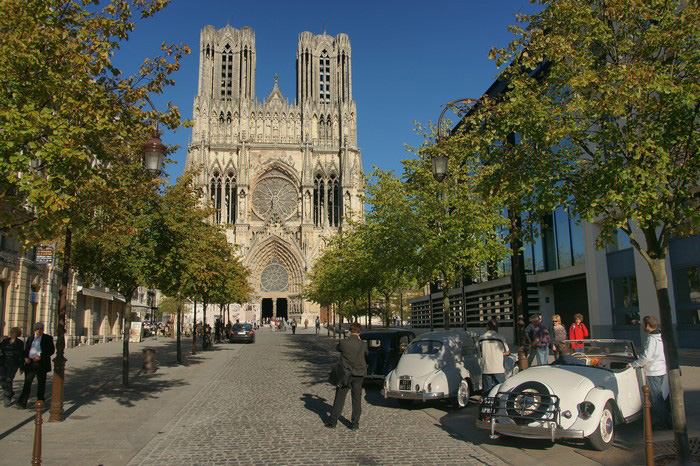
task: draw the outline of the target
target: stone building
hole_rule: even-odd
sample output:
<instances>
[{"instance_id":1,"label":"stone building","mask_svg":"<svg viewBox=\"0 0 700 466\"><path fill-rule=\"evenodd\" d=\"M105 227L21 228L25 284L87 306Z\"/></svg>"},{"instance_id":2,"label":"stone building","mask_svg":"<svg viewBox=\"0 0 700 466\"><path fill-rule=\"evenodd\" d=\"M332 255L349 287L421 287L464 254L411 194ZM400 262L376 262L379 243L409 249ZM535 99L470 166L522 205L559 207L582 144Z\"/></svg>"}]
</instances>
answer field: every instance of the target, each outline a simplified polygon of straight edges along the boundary
<instances>
[{"instance_id":1,"label":"stone building","mask_svg":"<svg viewBox=\"0 0 700 466\"><path fill-rule=\"evenodd\" d=\"M357 142L356 105L352 97L351 48L348 36L342 33L335 37L304 32L299 35L296 62L296 98L290 103L280 90L275 75L272 89L262 101L255 98L256 68L255 34L249 26L238 30L228 26L221 29L207 26L201 31L198 95L194 98L193 113L194 125L187 155L187 169L200 168L198 183L205 188L207 201L216 208L214 223L225 225L229 241L237 246L245 265L252 270L251 281L255 292L254 303L260 306L262 317L285 316L311 320L319 313L318 307L300 298L306 275L323 247L322 237L338 232L346 215L361 215L362 161Z\"/></svg>"}]
</instances>

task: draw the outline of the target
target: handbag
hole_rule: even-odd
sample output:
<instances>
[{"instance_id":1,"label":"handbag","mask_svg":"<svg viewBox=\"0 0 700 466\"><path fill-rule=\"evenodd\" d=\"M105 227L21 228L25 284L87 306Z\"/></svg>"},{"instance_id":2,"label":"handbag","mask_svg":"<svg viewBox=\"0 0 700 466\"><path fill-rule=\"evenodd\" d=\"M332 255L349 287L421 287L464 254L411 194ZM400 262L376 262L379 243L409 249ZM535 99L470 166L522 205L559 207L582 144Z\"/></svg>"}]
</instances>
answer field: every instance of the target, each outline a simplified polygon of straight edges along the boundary
<instances>
[{"instance_id":1,"label":"handbag","mask_svg":"<svg viewBox=\"0 0 700 466\"><path fill-rule=\"evenodd\" d=\"M338 362L331 370L328 379L329 383L337 388L343 388L349 386L351 380L352 374L348 369L343 366L341 362Z\"/></svg>"}]
</instances>

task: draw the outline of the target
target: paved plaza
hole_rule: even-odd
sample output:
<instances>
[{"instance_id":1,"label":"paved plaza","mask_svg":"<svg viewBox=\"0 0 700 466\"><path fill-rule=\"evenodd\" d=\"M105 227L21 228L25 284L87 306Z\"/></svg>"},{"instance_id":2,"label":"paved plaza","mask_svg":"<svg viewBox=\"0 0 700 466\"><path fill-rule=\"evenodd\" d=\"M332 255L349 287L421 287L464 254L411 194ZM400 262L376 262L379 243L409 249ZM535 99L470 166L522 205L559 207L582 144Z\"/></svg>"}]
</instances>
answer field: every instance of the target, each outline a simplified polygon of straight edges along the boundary
<instances>
[{"instance_id":1,"label":"paved plaza","mask_svg":"<svg viewBox=\"0 0 700 466\"><path fill-rule=\"evenodd\" d=\"M316 336L312 330L280 333L265 329L258 332L256 344L217 344L214 350L190 356L191 340L185 340L186 364L176 365L173 339L150 340L132 345L131 386L127 389L121 388L121 341L67 350L66 419L63 423L44 423L43 462L50 465L323 464L469 464L606 465L643 464L641 423L621 427L615 447L605 452L593 452L582 445L506 438L490 441L487 432L473 428L478 409L475 403L463 410L443 401L416 405L411 409L399 408L395 401L382 399L378 387L365 389L360 431L349 431L349 420L342 416L336 430L322 426L330 411L334 390L325 382L330 366L336 361L335 342L324 334ZM0 464L24 464L31 460L34 425L31 410L0 409ZM693 415L698 403L700 367L684 365L691 438L700 432L698 417ZM156 348L160 369L154 374L140 374L140 355L143 348ZM670 431L654 437L656 441L670 440ZM343 415L350 415L349 396ZM22 378L16 378L17 390Z\"/></svg>"},{"instance_id":2,"label":"paved plaza","mask_svg":"<svg viewBox=\"0 0 700 466\"><path fill-rule=\"evenodd\" d=\"M222 371L192 399L177 417L129 464L140 465L187 464L477 464L505 464L495 456L478 447L455 438L420 411L407 411L394 407L392 403L375 403L377 390L372 390L365 397L359 432L349 431L349 419L341 418L336 429L325 428L323 423L330 411L334 391L325 381L330 367L337 358L331 351L332 340L310 334L273 333L266 329L258 334L256 344L240 347ZM344 413L349 417L350 401L349 396Z\"/></svg>"}]
</instances>

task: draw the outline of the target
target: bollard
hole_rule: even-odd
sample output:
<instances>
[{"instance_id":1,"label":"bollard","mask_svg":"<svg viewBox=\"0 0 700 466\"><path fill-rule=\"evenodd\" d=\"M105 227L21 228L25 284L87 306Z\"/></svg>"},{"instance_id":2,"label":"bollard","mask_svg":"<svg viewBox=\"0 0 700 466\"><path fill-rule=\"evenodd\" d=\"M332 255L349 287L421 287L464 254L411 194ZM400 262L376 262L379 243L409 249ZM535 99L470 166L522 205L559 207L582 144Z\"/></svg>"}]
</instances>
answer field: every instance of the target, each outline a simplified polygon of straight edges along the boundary
<instances>
[{"instance_id":1,"label":"bollard","mask_svg":"<svg viewBox=\"0 0 700 466\"><path fill-rule=\"evenodd\" d=\"M148 373L155 373L157 370L157 365L155 357L155 349L143 349L143 364L142 371Z\"/></svg>"},{"instance_id":2,"label":"bollard","mask_svg":"<svg viewBox=\"0 0 700 466\"><path fill-rule=\"evenodd\" d=\"M646 466L654 466L654 461L653 443L652 434L652 428L650 394L650 389L648 385L644 385L642 388L643 394L644 424L644 440L645 446Z\"/></svg>"},{"instance_id":3,"label":"bollard","mask_svg":"<svg viewBox=\"0 0 700 466\"><path fill-rule=\"evenodd\" d=\"M526 350L524 346L521 346L518 351L518 367L520 371L524 370L528 368L528 360Z\"/></svg>"},{"instance_id":4,"label":"bollard","mask_svg":"<svg viewBox=\"0 0 700 466\"><path fill-rule=\"evenodd\" d=\"M34 444L33 449L32 465L42 465L42 429L43 415L44 401L38 399L35 404L36 411L35 426Z\"/></svg>"}]
</instances>

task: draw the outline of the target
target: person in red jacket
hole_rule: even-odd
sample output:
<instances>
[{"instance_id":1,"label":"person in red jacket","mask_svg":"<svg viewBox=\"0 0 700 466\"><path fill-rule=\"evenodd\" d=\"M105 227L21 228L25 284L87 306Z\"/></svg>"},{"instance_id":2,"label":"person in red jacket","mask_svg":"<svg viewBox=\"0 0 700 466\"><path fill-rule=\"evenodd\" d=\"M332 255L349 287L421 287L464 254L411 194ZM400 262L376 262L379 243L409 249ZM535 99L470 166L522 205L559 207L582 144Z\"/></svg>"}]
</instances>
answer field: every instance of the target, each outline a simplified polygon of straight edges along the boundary
<instances>
[{"instance_id":1,"label":"person in red jacket","mask_svg":"<svg viewBox=\"0 0 700 466\"><path fill-rule=\"evenodd\" d=\"M579 313L574 315L575 322L570 326L569 333L569 340L582 340L585 338L589 337L589 332L587 328L583 322L583 315ZM574 351L584 346L582 341L571 341L571 347Z\"/></svg>"}]
</instances>

